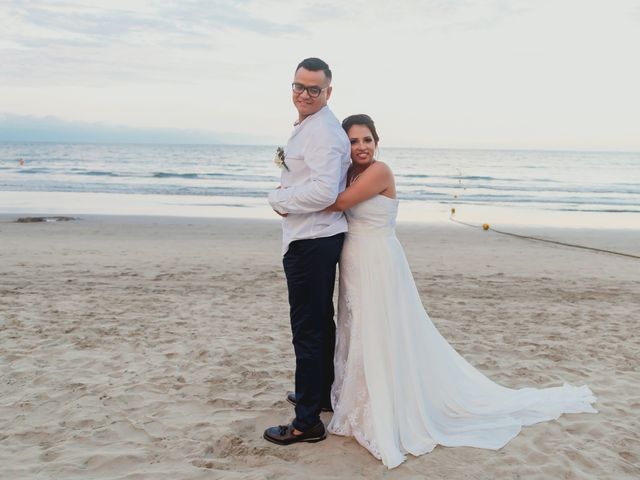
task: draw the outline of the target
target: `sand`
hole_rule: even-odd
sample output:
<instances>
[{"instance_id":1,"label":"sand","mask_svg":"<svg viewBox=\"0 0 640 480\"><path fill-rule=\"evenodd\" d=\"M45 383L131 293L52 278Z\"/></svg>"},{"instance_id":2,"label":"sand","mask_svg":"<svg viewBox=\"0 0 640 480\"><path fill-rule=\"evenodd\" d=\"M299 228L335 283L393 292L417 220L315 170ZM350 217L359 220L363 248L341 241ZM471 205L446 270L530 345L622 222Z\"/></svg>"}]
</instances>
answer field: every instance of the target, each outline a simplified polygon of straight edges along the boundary
<instances>
[{"instance_id":1,"label":"sand","mask_svg":"<svg viewBox=\"0 0 640 480\"><path fill-rule=\"evenodd\" d=\"M293 387L294 358L290 340L285 281L281 266L279 221L77 215L81 220L55 223L13 223L17 216L0 217L0 477L10 479L205 479L353 478L506 479L628 479L640 477L640 336L640 260L515 239L448 223L423 225L399 224L398 231L427 310L438 328L457 350L492 379L510 387L559 385L562 381L589 385L597 396L599 414L575 414L527 428L501 451L442 447L389 471L353 440L335 436L315 445L276 446L262 440L263 428L291 420L292 408L283 398ZM640 231L537 229L531 233L640 255Z\"/></svg>"}]
</instances>

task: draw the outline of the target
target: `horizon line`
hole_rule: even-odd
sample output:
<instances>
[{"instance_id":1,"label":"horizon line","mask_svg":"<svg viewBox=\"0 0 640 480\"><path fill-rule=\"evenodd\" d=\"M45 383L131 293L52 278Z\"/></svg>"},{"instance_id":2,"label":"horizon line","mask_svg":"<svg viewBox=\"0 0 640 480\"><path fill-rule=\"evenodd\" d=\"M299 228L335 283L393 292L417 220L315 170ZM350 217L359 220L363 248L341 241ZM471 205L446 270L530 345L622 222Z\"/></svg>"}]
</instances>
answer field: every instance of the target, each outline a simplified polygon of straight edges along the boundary
<instances>
[{"instance_id":1,"label":"horizon line","mask_svg":"<svg viewBox=\"0 0 640 480\"><path fill-rule=\"evenodd\" d=\"M640 154L640 146L638 150L620 149L596 148L593 149L562 147L490 147L485 146L479 147L459 147L439 146L400 146L388 145L380 148L383 149L387 148L399 150L409 150L413 149L430 150L485 151L511 151L534 152L562 152L587 153ZM146 145L169 146L211 146L234 147L277 147L281 145L274 143L250 143L200 142L189 142L185 143L177 142L149 142L145 141L135 142L109 141L70 141L30 140L0 140L0 145L11 144L45 144L58 145L62 144L73 145Z\"/></svg>"}]
</instances>

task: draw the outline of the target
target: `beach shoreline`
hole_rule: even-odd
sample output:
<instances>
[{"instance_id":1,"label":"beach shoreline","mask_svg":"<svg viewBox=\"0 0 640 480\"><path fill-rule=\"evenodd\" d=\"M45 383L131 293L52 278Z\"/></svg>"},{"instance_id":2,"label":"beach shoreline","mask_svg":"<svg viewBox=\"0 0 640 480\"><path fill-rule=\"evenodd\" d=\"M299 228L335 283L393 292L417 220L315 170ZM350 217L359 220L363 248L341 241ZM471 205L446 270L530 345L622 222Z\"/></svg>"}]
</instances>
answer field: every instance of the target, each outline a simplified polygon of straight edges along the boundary
<instances>
[{"instance_id":1,"label":"beach shoreline","mask_svg":"<svg viewBox=\"0 0 640 480\"><path fill-rule=\"evenodd\" d=\"M0 461L8 478L141 478L167 476L178 479L207 478L399 478L558 478L636 478L640 472L640 425L637 415L640 381L637 365L640 349L636 325L640 310L639 260L509 237L444 221L431 223L399 222L397 229L424 304L439 330L463 356L492 379L511 388L585 383L596 393L598 414L565 415L554 421L524 428L521 434L500 451L437 447L431 454L413 458L390 473L352 439L333 436L318 444L277 447L261 439L263 428L290 420L292 411L283 394L293 388L293 362L285 282L281 264L279 220L106 215L65 212L79 220L47 223L15 223L18 217L50 214L41 210L0 215L1 254L0 337L1 364ZM639 254L640 230L519 227L523 232Z\"/></svg>"},{"instance_id":2,"label":"beach shoreline","mask_svg":"<svg viewBox=\"0 0 640 480\"><path fill-rule=\"evenodd\" d=\"M165 217L181 218L268 220L278 219L264 197L202 196L179 195L126 194L78 192L56 192L0 191L0 215L63 215ZM448 221L450 217L480 226L485 223L499 227L584 229L629 230L640 230L640 212L572 211L493 205L478 205L405 200L400 198L398 224L437 224Z\"/></svg>"}]
</instances>

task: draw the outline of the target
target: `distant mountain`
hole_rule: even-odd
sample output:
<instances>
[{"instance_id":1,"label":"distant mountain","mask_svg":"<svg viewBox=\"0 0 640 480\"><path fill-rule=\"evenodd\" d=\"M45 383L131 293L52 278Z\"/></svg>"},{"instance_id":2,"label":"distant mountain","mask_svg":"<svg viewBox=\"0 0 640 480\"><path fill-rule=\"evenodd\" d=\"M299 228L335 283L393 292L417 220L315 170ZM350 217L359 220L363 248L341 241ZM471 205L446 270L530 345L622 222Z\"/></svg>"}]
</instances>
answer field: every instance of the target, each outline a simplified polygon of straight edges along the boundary
<instances>
[{"instance_id":1,"label":"distant mountain","mask_svg":"<svg viewBox=\"0 0 640 480\"><path fill-rule=\"evenodd\" d=\"M249 136L236 133L223 133L200 130L164 128L140 128L121 125L112 125L97 123L73 122L67 121L54 116L42 117L0 113L0 142L58 142L81 143L137 143L172 144L273 144L273 140L266 137Z\"/></svg>"}]
</instances>

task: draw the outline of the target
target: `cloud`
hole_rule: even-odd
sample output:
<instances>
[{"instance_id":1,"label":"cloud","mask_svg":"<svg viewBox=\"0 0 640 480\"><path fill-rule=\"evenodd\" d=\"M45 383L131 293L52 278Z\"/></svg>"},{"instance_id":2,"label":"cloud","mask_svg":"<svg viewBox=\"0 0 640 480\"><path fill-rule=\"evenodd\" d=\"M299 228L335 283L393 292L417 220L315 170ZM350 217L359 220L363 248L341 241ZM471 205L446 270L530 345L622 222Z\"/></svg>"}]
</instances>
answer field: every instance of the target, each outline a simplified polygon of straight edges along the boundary
<instances>
[{"instance_id":1,"label":"cloud","mask_svg":"<svg viewBox=\"0 0 640 480\"><path fill-rule=\"evenodd\" d=\"M257 42L262 38L268 41L301 33L305 30L300 25L290 24L273 12L265 14L263 4L258 2L222 0L212 1L195 0L150 2L134 1L124 3L112 0L108 7L98 6L98 2L49 2L41 0L21 1L7 0L0 9L0 23L3 33L0 43L0 56L2 63L0 82L6 86L71 85L90 85L105 86L115 84L153 82L165 83L174 82L191 84L195 71L201 80L229 73L233 60L229 55L236 45ZM217 67L202 69L203 64Z\"/></svg>"},{"instance_id":2,"label":"cloud","mask_svg":"<svg viewBox=\"0 0 640 480\"><path fill-rule=\"evenodd\" d=\"M253 65L260 62L254 51L274 51L274 56L281 55L283 47L297 48L310 42L334 50L335 38L342 38L345 50L351 45L348 39L360 36L365 40L376 31L375 37L406 37L408 32L420 32L485 25L514 11L505 0L480 1L476 0L407 0L392 4L380 1L352 2L300 0L292 4L276 0L192 0L147 2L140 0L111 0L107 5L89 1L4 0L0 15L3 32L0 49L3 67L0 71L0 82L10 86L65 85L92 85L103 86L135 82L177 82L190 84L195 73L200 79L235 78L233 65L243 64L249 56ZM326 30L326 40L320 40Z\"/></svg>"},{"instance_id":3,"label":"cloud","mask_svg":"<svg viewBox=\"0 0 640 480\"><path fill-rule=\"evenodd\" d=\"M184 33L196 31L227 30L241 30L265 35L299 33L305 30L299 26L292 25L282 21L270 20L266 15L256 15L253 10L258 2L207 1L201 0L188 0L164 6L158 11L161 16L172 19L173 26Z\"/></svg>"},{"instance_id":4,"label":"cloud","mask_svg":"<svg viewBox=\"0 0 640 480\"><path fill-rule=\"evenodd\" d=\"M241 32L273 37L278 36L290 37L303 35L312 30L325 29L331 35L331 21L349 21L355 30L363 23L373 23L385 28L385 24L396 21L401 28L403 22L416 23L426 26L475 27L492 23L521 11L525 3L521 0L406 0L394 3L379 1L356 2L300 0L292 4L273 0L194 0L146 2L140 0L127 2L112 1L105 7L90 1L65 2L38 0L5 0L0 16L5 18L4 39L24 48L47 48L53 46L101 46L107 48L122 45L134 47L154 44L186 49L212 47L218 34Z\"/></svg>"},{"instance_id":5,"label":"cloud","mask_svg":"<svg viewBox=\"0 0 640 480\"><path fill-rule=\"evenodd\" d=\"M639 67L632 60L638 43L637 0L610 3L576 0L406 0L397 3L379 0L296 0L187 0L181 1L99 0L0 0L0 109L26 115L52 113L64 118L143 126L226 129L286 136L292 109L288 87L293 66L302 58L316 55L328 61L336 73L331 105L339 116L364 110L387 122L388 138L401 143L454 144L467 135L477 138L507 138L503 126L529 119L527 127L512 133L523 138L556 138L556 132L570 124L576 138L586 138L582 131L602 138L606 132L624 132L627 137L637 138L637 126Z\"/></svg>"},{"instance_id":6,"label":"cloud","mask_svg":"<svg viewBox=\"0 0 640 480\"><path fill-rule=\"evenodd\" d=\"M67 4L39 4L35 2L30 2L27 7L14 7L13 12L14 16L25 25L47 30L53 35L70 35L74 38L86 40L87 38L116 41L139 31L162 29L163 23L154 18L146 17L136 12L78 5L71 6Z\"/></svg>"},{"instance_id":7,"label":"cloud","mask_svg":"<svg viewBox=\"0 0 640 480\"><path fill-rule=\"evenodd\" d=\"M249 2L187 0L179 2L157 2L151 9L142 2L132 2L128 7L99 7L86 2L63 3L34 0L25 2L12 0L7 3L6 14L16 26L10 38L19 45L27 48L44 47L52 43L83 46L88 44L105 46L122 45L134 46L147 44L150 39L177 47L191 48L209 43L207 39L217 32L238 30L268 35L300 31L300 28L254 15Z\"/></svg>"},{"instance_id":8,"label":"cloud","mask_svg":"<svg viewBox=\"0 0 640 480\"><path fill-rule=\"evenodd\" d=\"M309 0L296 2L293 8L297 19L304 24L314 24L323 21L345 21L356 35L363 29L373 25L378 31L377 35L384 36L390 30L404 31L418 29L466 30L490 27L515 15L519 15L529 9L526 0L404 0L400 2L392 2L376 0L344 2L340 0L329 0L322 2Z\"/></svg>"}]
</instances>

